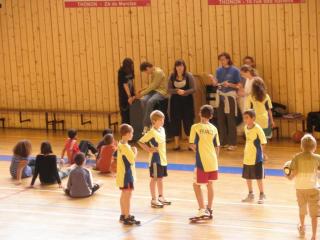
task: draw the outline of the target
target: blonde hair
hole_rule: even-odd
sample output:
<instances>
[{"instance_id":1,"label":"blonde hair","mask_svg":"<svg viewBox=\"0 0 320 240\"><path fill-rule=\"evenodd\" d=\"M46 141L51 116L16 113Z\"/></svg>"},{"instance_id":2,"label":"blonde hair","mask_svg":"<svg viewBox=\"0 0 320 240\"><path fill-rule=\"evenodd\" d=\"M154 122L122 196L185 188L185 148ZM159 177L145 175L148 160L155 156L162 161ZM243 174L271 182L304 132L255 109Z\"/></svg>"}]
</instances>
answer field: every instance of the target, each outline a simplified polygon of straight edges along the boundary
<instances>
[{"instance_id":1,"label":"blonde hair","mask_svg":"<svg viewBox=\"0 0 320 240\"><path fill-rule=\"evenodd\" d=\"M161 111L157 110L156 110L154 111L150 114L150 117L152 123L153 123L161 119L164 119L165 117L165 116Z\"/></svg>"},{"instance_id":2,"label":"blonde hair","mask_svg":"<svg viewBox=\"0 0 320 240\"><path fill-rule=\"evenodd\" d=\"M317 143L314 137L310 134L306 134L302 137L301 142L301 149L305 152L312 152L316 149Z\"/></svg>"}]
</instances>

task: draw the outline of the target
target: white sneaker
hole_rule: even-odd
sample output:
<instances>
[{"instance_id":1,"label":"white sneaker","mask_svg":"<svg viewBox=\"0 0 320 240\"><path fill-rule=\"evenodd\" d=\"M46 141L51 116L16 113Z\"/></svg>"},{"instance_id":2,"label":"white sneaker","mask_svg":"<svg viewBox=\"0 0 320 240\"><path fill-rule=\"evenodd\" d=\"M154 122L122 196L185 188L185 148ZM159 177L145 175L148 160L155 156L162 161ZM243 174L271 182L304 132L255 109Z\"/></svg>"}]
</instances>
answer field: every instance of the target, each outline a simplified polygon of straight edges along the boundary
<instances>
[{"instance_id":1,"label":"white sneaker","mask_svg":"<svg viewBox=\"0 0 320 240\"><path fill-rule=\"evenodd\" d=\"M171 201L170 201L166 199L162 196L158 198L158 200L161 204L166 205L171 205Z\"/></svg>"},{"instance_id":2,"label":"white sneaker","mask_svg":"<svg viewBox=\"0 0 320 240\"><path fill-rule=\"evenodd\" d=\"M266 199L266 195L264 194L260 194L259 197L259 199L257 203L259 204L263 204L265 199Z\"/></svg>"},{"instance_id":3,"label":"white sneaker","mask_svg":"<svg viewBox=\"0 0 320 240\"><path fill-rule=\"evenodd\" d=\"M249 193L246 198L242 199L242 202L252 202L254 199L254 194L253 193Z\"/></svg>"},{"instance_id":4,"label":"white sneaker","mask_svg":"<svg viewBox=\"0 0 320 240\"><path fill-rule=\"evenodd\" d=\"M206 209L199 209L199 210L196 216L199 218L203 217L207 217L210 216L210 215Z\"/></svg>"},{"instance_id":5,"label":"white sneaker","mask_svg":"<svg viewBox=\"0 0 320 240\"><path fill-rule=\"evenodd\" d=\"M154 208L163 208L164 205L162 203L155 199L151 200L151 207Z\"/></svg>"}]
</instances>

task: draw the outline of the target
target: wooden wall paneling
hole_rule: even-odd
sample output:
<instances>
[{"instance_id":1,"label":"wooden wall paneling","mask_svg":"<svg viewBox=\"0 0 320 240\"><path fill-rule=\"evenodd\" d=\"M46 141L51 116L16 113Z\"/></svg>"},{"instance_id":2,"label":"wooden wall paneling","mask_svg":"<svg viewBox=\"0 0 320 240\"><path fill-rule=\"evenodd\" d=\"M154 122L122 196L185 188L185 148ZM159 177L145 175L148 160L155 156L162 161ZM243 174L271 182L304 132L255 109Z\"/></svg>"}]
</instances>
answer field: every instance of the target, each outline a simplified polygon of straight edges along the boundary
<instances>
[{"instance_id":1,"label":"wooden wall paneling","mask_svg":"<svg viewBox=\"0 0 320 240\"><path fill-rule=\"evenodd\" d=\"M277 85L275 88L276 93L275 95L277 96L273 96L273 84L276 83L272 81L272 75L271 66L273 63L271 65L271 49L270 22L268 21L269 17L269 6L264 4L261 8L261 14L262 22L261 26L262 30L262 47L261 45L262 51L262 66L264 71L263 72L263 77L267 84L268 89L268 93L272 99L274 101L278 101L278 96L279 88Z\"/></svg>"},{"instance_id":2,"label":"wooden wall paneling","mask_svg":"<svg viewBox=\"0 0 320 240\"><path fill-rule=\"evenodd\" d=\"M180 20L180 29L181 45L182 59L184 59L187 65L189 70L192 71L192 68L190 62L188 48L189 45L188 40L189 42L188 35L188 25L187 20L188 22L187 7L187 0L180 0L179 2L180 10L179 8L180 16L179 14Z\"/></svg>"},{"instance_id":3,"label":"wooden wall paneling","mask_svg":"<svg viewBox=\"0 0 320 240\"><path fill-rule=\"evenodd\" d=\"M297 107L298 111L307 113L311 111L312 107L312 99L311 82L310 59L310 45L309 38L310 40L309 21L309 15L308 8L309 8L308 4L302 4L300 7L300 18L301 22L300 29L300 38L301 66L302 70L301 79L296 79L300 84L303 91L299 92L303 96L297 98ZM300 105L304 106L301 110Z\"/></svg>"},{"instance_id":4,"label":"wooden wall paneling","mask_svg":"<svg viewBox=\"0 0 320 240\"><path fill-rule=\"evenodd\" d=\"M25 13L25 1L18 1L17 4L18 17L19 25L20 36L19 40L21 45L20 46L20 58L21 56L20 62L21 66L19 66L21 70L22 75L19 83L25 87L22 90L24 91L24 103L27 108L33 108L33 97L31 94L31 87L30 72L28 52L28 42L32 40L27 37L27 25ZM31 122L25 122L22 126L25 128L33 128L35 127L35 123L33 118L33 114L29 113L28 113L23 116L28 119L31 119Z\"/></svg>"},{"instance_id":5,"label":"wooden wall paneling","mask_svg":"<svg viewBox=\"0 0 320 240\"><path fill-rule=\"evenodd\" d=\"M175 48L176 44L174 41L174 35L173 16L172 1L164 1L165 6L165 10L166 30L166 42L167 62L167 70L169 74L172 70L175 60L179 58L175 56Z\"/></svg>"},{"instance_id":6,"label":"wooden wall paneling","mask_svg":"<svg viewBox=\"0 0 320 240\"><path fill-rule=\"evenodd\" d=\"M30 0L31 15L32 19L32 23L33 31L32 30L34 48L34 52L35 78L32 83L34 86L32 90L32 93L34 93L35 102L38 102L38 106L42 108L46 108L45 99L44 85L43 72L42 49L41 50L42 41L41 43L40 24L40 20L38 3L39 2ZM45 128L45 118L44 114L40 114L39 117L39 123L38 128ZM31 62L29 66L32 66Z\"/></svg>"},{"instance_id":7,"label":"wooden wall paneling","mask_svg":"<svg viewBox=\"0 0 320 240\"><path fill-rule=\"evenodd\" d=\"M211 73L215 76L215 72L218 65L218 60L217 58L219 53L218 44L218 40L217 21L217 8L213 6L210 6L208 10L209 20L209 38L210 43L208 52L210 52L211 65L209 66L211 67L210 72Z\"/></svg>"},{"instance_id":8,"label":"wooden wall paneling","mask_svg":"<svg viewBox=\"0 0 320 240\"><path fill-rule=\"evenodd\" d=\"M16 53L16 43L15 45L16 38L14 30L14 20L13 16L14 16L13 10L15 9L13 6L14 2L8 2L7 4L6 2L7 18L7 24L8 44L9 42L8 47L10 57L11 77L10 75L11 87L10 92L13 99L12 103L12 107L18 108L22 105L20 104L21 100L19 94L19 84L17 80L18 76L17 68ZM22 127L21 126L18 115L13 113L11 119L13 120L10 125L10 126L18 128ZM15 20L18 21L18 19Z\"/></svg>"},{"instance_id":9,"label":"wooden wall paneling","mask_svg":"<svg viewBox=\"0 0 320 240\"><path fill-rule=\"evenodd\" d=\"M233 53L232 36L233 32L232 34L231 8L235 7L237 6L222 6L223 10L223 15L224 33L224 51L225 51L231 54ZM237 62L236 64L238 64Z\"/></svg>"},{"instance_id":10,"label":"wooden wall paneling","mask_svg":"<svg viewBox=\"0 0 320 240\"><path fill-rule=\"evenodd\" d=\"M109 93L108 82L110 79L107 69L106 48L110 51L111 42L107 43L106 40L105 26L107 25L104 18L104 9L97 9L97 31L98 43L95 47L97 53L98 52L99 61L100 81L100 85L99 94L96 95L96 98L100 104L98 107L98 110L108 111L109 107ZM107 127L107 122L105 117L98 117L98 125L99 129L103 129ZM109 20L107 24L110 24ZM108 30L110 32L110 26ZM111 77L113 78L113 73Z\"/></svg>"},{"instance_id":11,"label":"wooden wall paneling","mask_svg":"<svg viewBox=\"0 0 320 240\"><path fill-rule=\"evenodd\" d=\"M49 14L51 21L51 28L50 35L52 35L50 43L52 47L52 51L51 58L52 60L50 64L53 72L51 74L53 81L55 85L54 89L51 89L52 95L52 102L55 102L54 108L59 109L65 109L64 103L70 105L69 99L65 98L63 91L63 82L61 62L61 47L63 47L63 41L60 34L58 21L57 2L53 1L50 1L49 10L50 14ZM67 123L66 114L60 114L58 118L64 119Z\"/></svg>"},{"instance_id":12,"label":"wooden wall paneling","mask_svg":"<svg viewBox=\"0 0 320 240\"><path fill-rule=\"evenodd\" d=\"M78 108L77 100L78 98L77 90L80 88L76 85L81 85L81 79L80 56L77 23L78 25L76 14L77 16L76 9L69 9L63 8L63 17L64 15L63 21L65 29L66 47L66 54L67 58L65 67L68 75L68 81L64 81L63 88L64 95L69 99L69 104L65 106L66 110L73 110ZM71 120L66 122L66 126L70 128L73 126L77 127L80 120L79 116L75 115L71 115L69 119L67 117L66 120Z\"/></svg>"},{"instance_id":13,"label":"wooden wall paneling","mask_svg":"<svg viewBox=\"0 0 320 240\"><path fill-rule=\"evenodd\" d=\"M160 61L158 66L162 66L160 67L167 73L169 69L168 65L169 65L168 61L168 57L167 38L167 26L165 12L165 0L158 0L158 19L159 27L158 25L159 30L160 50Z\"/></svg>"},{"instance_id":14,"label":"wooden wall paneling","mask_svg":"<svg viewBox=\"0 0 320 240\"><path fill-rule=\"evenodd\" d=\"M310 70L311 92L311 111L318 111L319 109L319 105L320 101L319 97L319 73L318 64L320 60L320 58L318 61L317 28L319 25L317 27L317 11L316 13L317 6L317 2L319 1L314 0L310 0L309 2L308 11L307 15L309 16L309 34L310 40L309 38L310 48Z\"/></svg>"},{"instance_id":15,"label":"wooden wall paneling","mask_svg":"<svg viewBox=\"0 0 320 240\"><path fill-rule=\"evenodd\" d=\"M43 49L43 51L46 51L47 63L46 61L48 72L48 77L47 79L48 83L47 88L48 86L48 93L46 97L50 98L50 109L58 109L57 92L57 88L55 72L56 71L55 66L54 50L53 41L52 26L52 22L51 11L49 3L44 2L43 5L43 13L44 21L41 23L44 25L43 28L45 30L44 39L46 42L46 49ZM63 118L63 114L61 117Z\"/></svg>"},{"instance_id":16,"label":"wooden wall paneling","mask_svg":"<svg viewBox=\"0 0 320 240\"><path fill-rule=\"evenodd\" d=\"M212 72L212 66L211 62L213 57L211 54L210 43L210 31L209 12L210 7L207 7L207 1L202 0L200 6L201 10L200 15L201 13L201 27L202 31L201 33L202 39L203 57L202 62L203 60L203 72L210 73ZM202 72L198 72L199 75Z\"/></svg>"},{"instance_id":17,"label":"wooden wall paneling","mask_svg":"<svg viewBox=\"0 0 320 240\"><path fill-rule=\"evenodd\" d=\"M87 11L90 9L77 9L78 32L79 36L80 55L81 75L81 84L77 84L78 104L77 109L81 109L88 110L90 109L90 104L91 104L90 100L92 92L90 92L89 85L91 82L91 75L92 71L91 64L89 55L89 44L90 46L89 37L92 36L87 36L91 31L87 28L90 28L88 21L88 16ZM78 121L77 125L79 129L91 129L91 127L87 125L81 126Z\"/></svg>"},{"instance_id":18,"label":"wooden wall paneling","mask_svg":"<svg viewBox=\"0 0 320 240\"><path fill-rule=\"evenodd\" d=\"M193 0L187 0L186 3L186 13L188 17L186 19L187 30L188 44L187 48L189 61L189 68L191 72L195 72L197 71L196 66L196 55L195 44L196 46L195 37L195 32L194 13Z\"/></svg>"},{"instance_id":19,"label":"wooden wall paneling","mask_svg":"<svg viewBox=\"0 0 320 240\"><path fill-rule=\"evenodd\" d=\"M61 7L62 1L52 2L56 5L51 9L55 9L56 13L55 12L57 19L55 33L57 37L57 42L54 42L55 47L59 50L58 52L55 48L56 67L59 71L56 75L59 88L57 92L59 109L70 110L71 102L71 95L69 91L69 82L72 82L72 78L69 77L69 70L72 71L74 66L68 63L69 57L72 57L72 53L68 56L67 41L67 35L71 40L71 35L67 31L65 25L69 25L70 21L69 14L67 13L67 17L65 17L64 9ZM72 116L68 114L64 114L64 119L67 124L72 125ZM72 67L72 69L69 69L69 66ZM72 46L69 47L72 49ZM70 39L70 43L72 44Z\"/></svg>"},{"instance_id":20,"label":"wooden wall paneling","mask_svg":"<svg viewBox=\"0 0 320 240\"><path fill-rule=\"evenodd\" d=\"M143 20L140 26L138 16L138 11L142 11L140 12L143 13L141 8L130 8L131 12L131 23L132 35L131 33L132 41L132 50L133 48L132 58L135 64L135 71L136 79L141 79L140 76L141 76L139 68L139 61L142 57L141 58L141 54L144 55L144 58L146 58L145 37L144 23ZM141 87L141 81L137 81L137 84L139 84L138 89L142 88ZM141 40L141 47L140 44L140 38Z\"/></svg>"},{"instance_id":21,"label":"wooden wall paneling","mask_svg":"<svg viewBox=\"0 0 320 240\"><path fill-rule=\"evenodd\" d=\"M239 25L239 8L238 6L235 6L231 7L231 30L232 50L232 55L234 63L240 67L242 64L241 54L240 49L240 34L241 36Z\"/></svg>"},{"instance_id":22,"label":"wooden wall paneling","mask_svg":"<svg viewBox=\"0 0 320 240\"><path fill-rule=\"evenodd\" d=\"M246 18L245 18L247 30L247 46L248 52L247 50L247 55L251 56L255 56L256 51L255 50L255 40L254 25L255 21L254 16L254 6L252 5L246 5Z\"/></svg>"},{"instance_id":23,"label":"wooden wall paneling","mask_svg":"<svg viewBox=\"0 0 320 240\"><path fill-rule=\"evenodd\" d=\"M94 66L94 54L93 41L93 29L91 23L91 8L87 8L89 9L84 9L83 14L84 12L83 18L84 16L84 26L85 48L85 58L87 73L87 79L83 78L85 79L84 83L83 96L87 97L88 101L85 105L85 109L88 110L92 109L93 110L97 110L97 108L95 100L95 84L97 80L95 79ZM97 129L97 120L95 115L90 115L90 117L92 122L91 124L83 125L82 128L87 129Z\"/></svg>"},{"instance_id":24,"label":"wooden wall paneling","mask_svg":"<svg viewBox=\"0 0 320 240\"><path fill-rule=\"evenodd\" d=\"M294 51L293 56L294 54L294 84L295 106L294 111L297 112L303 112L304 110L305 105L308 104L306 99L304 102L304 87L302 83L303 76L302 61L302 47L301 40L302 42L301 27L301 17L300 5L293 5L292 7L293 21L293 37ZM297 124L298 129L302 130L302 127L300 123ZM305 77L305 81L309 80ZM303 26L306 27L308 26ZM308 43L303 43L306 44Z\"/></svg>"},{"instance_id":25,"label":"wooden wall paneling","mask_svg":"<svg viewBox=\"0 0 320 240\"><path fill-rule=\"evenodd\" d=\"M180 31L181 27L180 11L180 4L179 0L173 0L171 1L167 1L171 3L171 9L169 10L167 10L171 12L173 33L172 34L174 48L173 51L175 58L174 56L175 59L182 58L182 51L181 40L182 42ZM166 5L169 5L167 2L166 3ZM167 37L170 38L170 36Z\"/></svg>"},{"instance_id":26,"label":"wooden wall paneling","mask_svg":"<svg viewBox=\"0 0 320 240\"><path fill-rule=\"evenodd\" d=\"M32 16L32 4L30 0L24 1L24 5L23 11L24 11L26 27L25 32L25 40L27 43L25 51L26 51L26 58L27 65L29 69L29 82L30 86L28 99L33 103L29 106L35 109L39 108L41 106L38 101L37 94L38 96L38 90L37 85L38 87L36 68L36 64L38 60L36 57L34 40L36 37L37 32L34 26ZM36 128L41 128L40 114L36 113L32 113L31 116L32 120L31 127Z\"/></svg>"},{"instance_id":27,"label":"wooden wall paneling","mask_svg":"<svg viewBox=\"0 0 320 240\"><path fill-rule=\"evenodd\" d=\"M264 76L264 72L263 53L263 43L265 40L263 39L262 32L262 20L261 5L255 5L253 9L253 15L250 17L253 17L254 23L254 35L255 55L255 59L257 64L257 68L262 76Z\"/></svg>"},{"instance_id":28,"label":"wooden wall paneling","mask_svg":"<svg viewBox=\"0 0 320 240\"><path fill-rule=\"evenodd\" d=\"M7 29L6 22L6 13L4 14L0 14L0 65L2 66L0 70L0 106L6 109L9 105L10 99L12 102L12 98L9 99L7 95L8 92L7 89L8 82L11 81L10 74L10 68L8 58L9 58L8 53L8 51L6 51L6 47L8 42L7 39L7 35L5 35L5 29ZM6 123L4 124L8 125L9 118L9 114L5 112L1 112L3 113L0 113L0 117L3 118L4 116ZM3 10L5 11L5 7Z\"/></svg>"},{"instance_id":29,"label":"wooden wall paneling","mask_svg":"<svg viewBox=\"0 0 320 240\"><path fill-rule=\"evenodd\" d=\"M216 6L216 18L217 30L216 28L217 34L217 42L218 50L217 54L219 54L222 52L226 51L226 48L229 46L225 46L225 35L224 18L224 6Z\"/></svg>"},{"instance_id":30,"label":"wooden wall paneling","mask_svg":"<svg viewBox=\"0 0 320 240\"><path fill-rule=\"evenodd\" d=\"M141 89L143 88L142 79L141 81L142 78L139 67L140 62L146 59L147 59L147 39L146 27L145 22L147 21L144 17L144 8L138 8L137 11L137 16L138 20L137 24L138 32L138 39L139 57L134 59L135 73L135 86L136 90Z\"/></svg>"},{"instance_id":31,"label":"wooden wall paneling","mask_svg":"<svg viewBox=\"0 0 320 240\"><path fill-rule=\"evenodd\" d=\"M204 56L207 53L203 50L205 49L203 45L203 27L201 15L202 14L201 7L201 1L197 1L193 0L193 4L194 24L194 32L195 40L194 49L195 68L194 72L197 73L202 73L204 70Z\"/></svg>"},{"instance_id":32,"label":"wooden wall paneling","mask_svg":"<svg viewBox=\"0 0 320 240\"><path fill-rule=\"evenodd\" d=\"M248 45L247 36L246 15L246 6L244 5L240 6L238 6L239 12L238 20L239 36L240 51L241 61L241 66L242 64L242 59L248 54L248 50L247 45ZM236 18L235 21L237 21Z\"/></svg>"},{"instance_id":33,"label":"wooden wall paneling","mask_svg":"<svg viewBox=\"0 0 320 240\"><path fill-rule=\"evenodd\" d=\"M278 54L275 54L278 59L279 71L279 76L278 81L279 79L280 97L280 102L288 107L288 103L287 80L288 79L287 72L287 59L286 54L287 48L285 39L287 34L285 23L284 14L284 7L285 6L281 5L276 8L277 16L277 31L276 31L278 47L274 52ZM288 125L286 121L282 121L280 127L281 134L284 136L288 136ZM272 26L269 27L271 27L270 31L272 31Z\"/></svg>"},{"instance_id":34,"label":"wooden wall paneling","mask_svg":"<svg viewBox=\"0 0 320 240\"><path fill-rule=\"evenodd\" d=\"M92 104L93 109L99 110L103 110L102 95L102 76L100 64L100 55L101 54L99 47L99 40L98 31L101 29L98 29L98 22L97 13L98 9L94 8L90 8L90 23L92 44L91 45L93 69L93 73L92 86L93 95L91 96ZM94 120L92 120L91 128L92 130L97 129L104 129L104 116L96 116L94 115L90 117Z\"/></svg>"},{"instance_id":35,"label":"wooden wall paneling","mask_svg":"<svg viewBox=\"0 0 320 240\"><path fill-rule=\"evenodd\" d=\"M162 67L161 64L161 56L160 38L160 34L163 34L159 28L160 24L159 23L159 13L158 0L156 0L152 2L151 7L151 14L152 28L151 28L153 39L154 58L154 62L155 66Z\"/></svg>"}]
</instances>

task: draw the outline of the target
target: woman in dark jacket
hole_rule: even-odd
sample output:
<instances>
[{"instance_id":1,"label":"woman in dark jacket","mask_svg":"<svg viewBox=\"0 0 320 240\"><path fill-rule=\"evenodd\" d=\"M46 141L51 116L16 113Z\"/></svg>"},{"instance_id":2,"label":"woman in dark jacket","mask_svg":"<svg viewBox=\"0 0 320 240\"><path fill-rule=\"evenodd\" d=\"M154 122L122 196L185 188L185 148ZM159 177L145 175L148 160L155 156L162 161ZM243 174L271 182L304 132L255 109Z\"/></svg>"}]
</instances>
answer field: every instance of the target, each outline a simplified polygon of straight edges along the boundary
<instances>
[{"instance_id":1,"label":"woman in dark jacket","mask_svg":"<svg viewBox=\"0 0 320 240\"><path fill-rule=\"evenodd\" d=\"M191 73L187 72L185 61L180 59L175 62L174 69L173 73L170 75L168 85L168 93L171 95L170 100L170 117L172 129L171 129L174 136L175 141L175 145L174 150L176 151L180 150L181 123L183 122L184 131L187 136L189 136L191 128L194 122L194 102L193 95L195 92L195 82L193 77Z\"/></svg>"},{"instance_id":2,"label":"woman in dark jacket","mask_svg":"<svg viewBox=\"0 0 320 240\"><path fill-rule=\"evenodd\" d=\"M129 58L125 58L118 72L118 82L119 102L120 110L122 121L122 123L125 123L130 124L130 106L133 102L135 98L135 92L134 85L133 81L135 76L134 73L134 65L133 60Z\"/></svg>"}]
</instances>

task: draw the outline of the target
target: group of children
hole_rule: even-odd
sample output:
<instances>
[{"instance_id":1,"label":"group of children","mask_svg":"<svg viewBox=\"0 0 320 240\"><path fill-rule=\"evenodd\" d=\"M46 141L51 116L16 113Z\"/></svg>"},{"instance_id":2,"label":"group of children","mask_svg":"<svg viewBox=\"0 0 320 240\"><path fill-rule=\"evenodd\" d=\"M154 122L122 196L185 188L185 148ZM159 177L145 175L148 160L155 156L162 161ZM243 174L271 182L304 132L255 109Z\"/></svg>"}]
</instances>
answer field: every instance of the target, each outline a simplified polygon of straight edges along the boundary
<instances>
[{"instance_id":1,"label":"group of children","mask_svg":"<svg viewBox=\"0 0 320 240\"><path fill-rule=\"evenodd\" d=\"M12 176L18 179L31 176L35 167L34 175L31 183L32 187L35 180L40 173L40 180L43 184L57 182L61 185L61 178L69 176L67 187L64 192L72 197L86 197L91 195L101 187L93 183L91 172L84 167L86 157L84 153L81 153L76 140L76 131L69 130L69 137L63 150L60 163L62 164L65 152L67 152L69 163L73 164L67 171L57 168L57 157L53 155L50 143L44 142L41 146L41 154L37 156L35 162L27 160L31 152L31 144L27 141L20 141L15 148L10 170ZM214 193L212 182L218 179L219 134L216 127L209 122L213 115L213 108L209 105L203 105L200 110L200 122L192 126L189 139L190 147L195 153L195 165L193 186L199 208L199 212L194 218L190 218L191 222L212 218L212 208ZM131 213L130 208L131 198L135 180L135 161L138 153L137 148L129 145L133 137L133 128L127 124L121 124L120 129L120 140L118 144L114 139L111 132L104 132L104 138L98 145L96 169L105 172L116 171L116 183L121 191L120 203L121 209L120 221L126 225L141 224ZM292 171L290 178L296 177L297 196L300 209L300 220L299 231L302 236L305 230L304 219L306 212L306 206L309 205L309 210L312 218L313 238L315 240L317 224L317 203L319 199L317 187L317 171L320 166L320 156L315 154L316 142L312 136L306 135L302 140L302 147L303 153L297 155L291 163ZM149 153L149 166L150 180L151 206L155 208L161 208L172 203L164 197L163 177L167 176L166 136L163 128L165 117L161 111L156 110L152 112L150 116L152 127L138 142L141 148ZM267 142L264 130L259 124L255 122L256 114L254 109L246 109L243 114L246 140L245 146L242 177L246 180L249 193L243 202L252 202L254 198L252 180L257 180L260 193L258 203L261 204L266 200L263 186L264 172L263 164L264 158L263 147ZM208 194L206 206L200 185L207 185ZM102 155L106 156L111 161L101 163ZM250 106L254 108L258 103L254 103Z\"/></svg>"}]
</instances>

